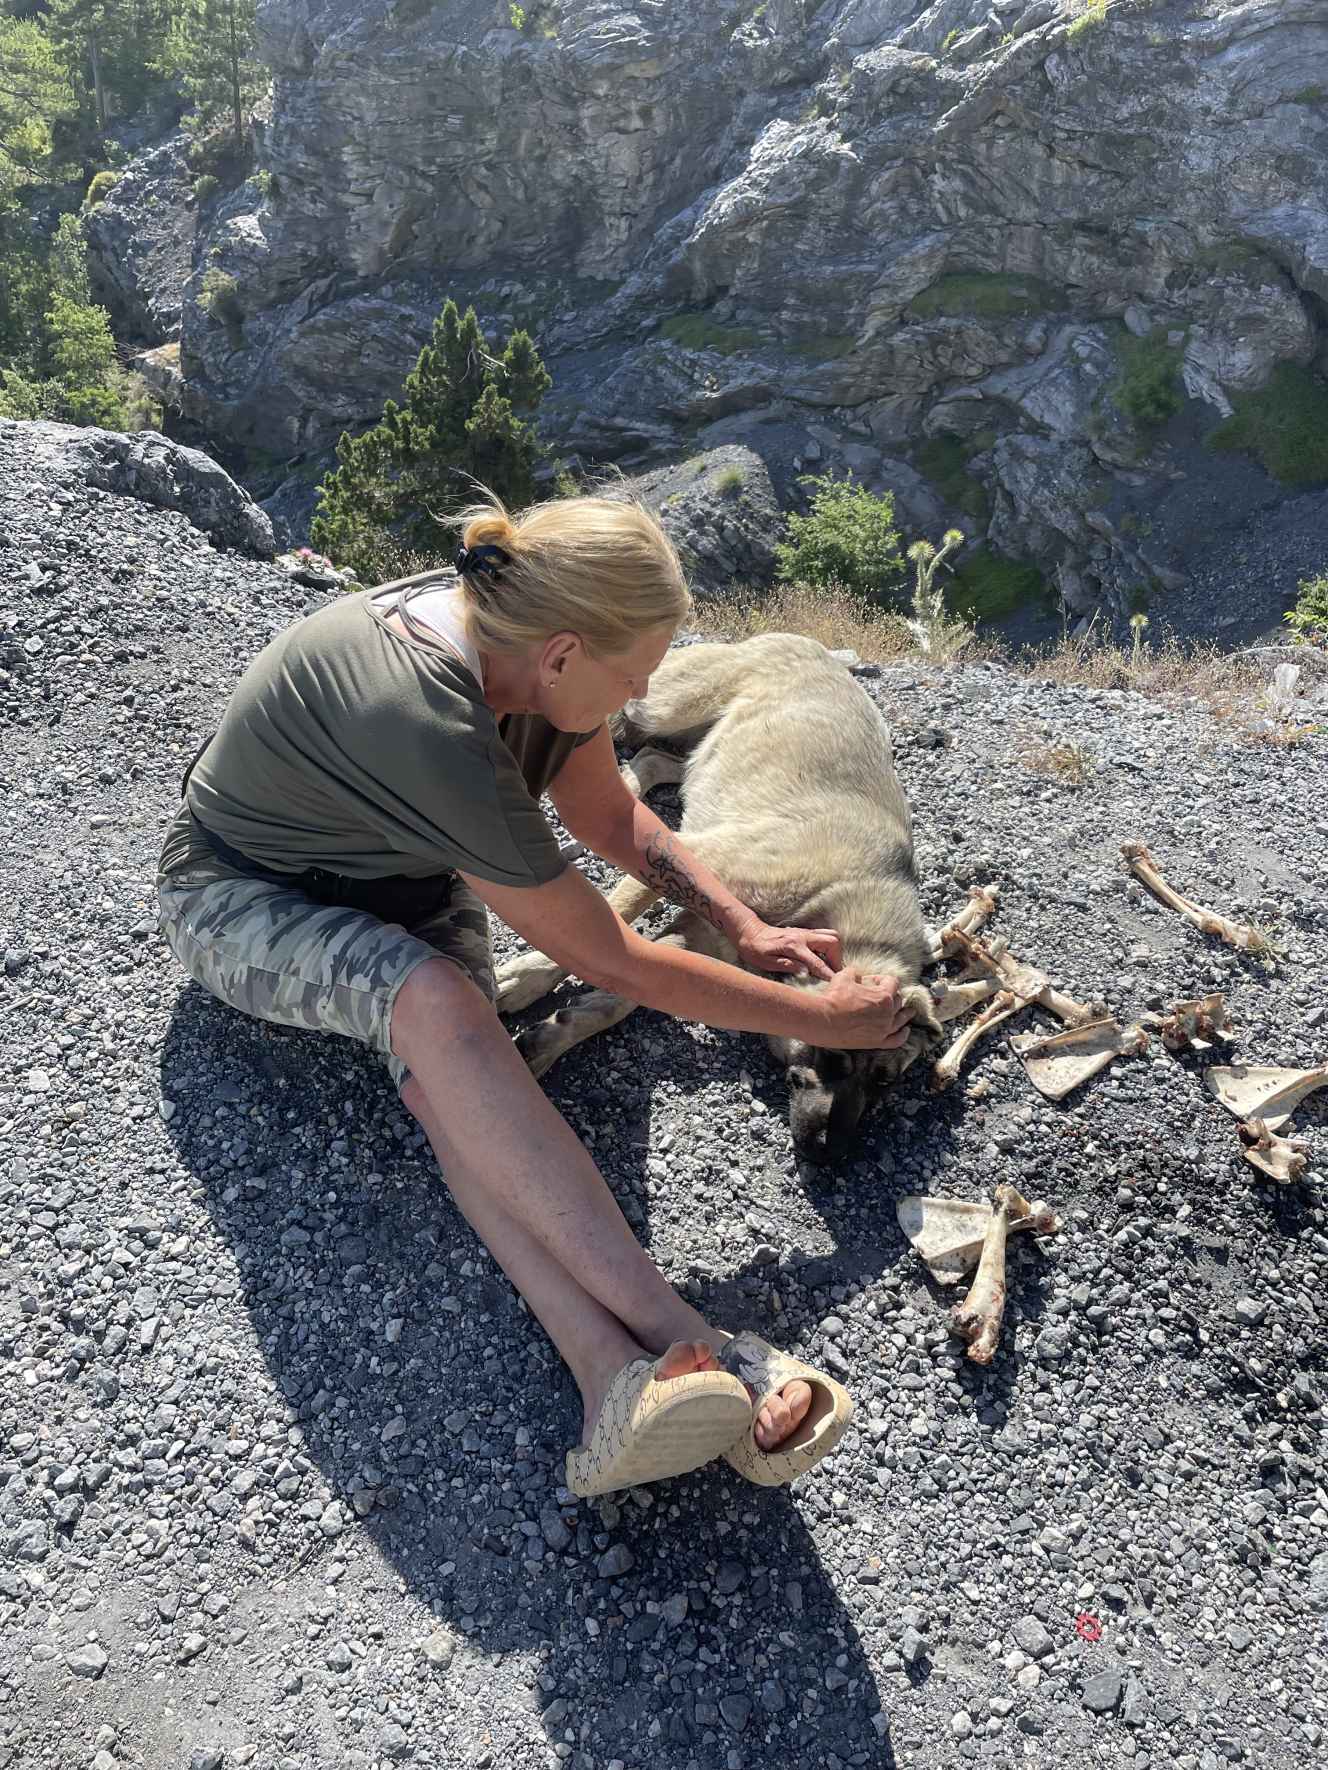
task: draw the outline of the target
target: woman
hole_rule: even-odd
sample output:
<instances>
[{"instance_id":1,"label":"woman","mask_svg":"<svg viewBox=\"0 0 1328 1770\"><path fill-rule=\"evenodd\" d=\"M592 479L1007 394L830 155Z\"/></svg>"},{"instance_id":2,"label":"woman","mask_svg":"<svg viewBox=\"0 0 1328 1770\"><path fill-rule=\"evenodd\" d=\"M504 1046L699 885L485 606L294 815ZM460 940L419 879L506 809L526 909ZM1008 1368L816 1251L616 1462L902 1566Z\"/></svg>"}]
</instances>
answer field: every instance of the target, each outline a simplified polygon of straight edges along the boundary
<instances>
[{"instance_id":1,"label":"woman","mask_svg":"<svg viewBox=\"0 0 1328 1770\"><path fill-rule=\"evenodd\" d=\"M754 1481L784 1482L818 1460L842 1434L852 1403L833 1381L743 1333L735 1339L710 1325L673 1290L637 1242L586 1151L532 1078L496 1016L486 905L527 941L588 982L686 1019L839 1047L895 1047L908 1030L894 981L843 971L833 931L769 928L694 857L621 782L606 719L646 689L690 604L677 556L655 518L629 503L587 497L541 503L513 520L496 499L467 511L454 568L342 598L281 632L249 667L186 780L185 800L165 842L158 879L163 933L186 971L221 1000L265 1019L355 1036L385 1056L405 1104L426 1132L457 1205L545 1328L578 1382L584 1408L583 1443L567 1456L567 1485L585 1495L680 1473L722 1454ZM750 965L786 974L806 969L828 982L808 993L636 935L561 853L537 802L546 788L567 828L592 851L712 919Z\"/></svg>"}]
</instances>

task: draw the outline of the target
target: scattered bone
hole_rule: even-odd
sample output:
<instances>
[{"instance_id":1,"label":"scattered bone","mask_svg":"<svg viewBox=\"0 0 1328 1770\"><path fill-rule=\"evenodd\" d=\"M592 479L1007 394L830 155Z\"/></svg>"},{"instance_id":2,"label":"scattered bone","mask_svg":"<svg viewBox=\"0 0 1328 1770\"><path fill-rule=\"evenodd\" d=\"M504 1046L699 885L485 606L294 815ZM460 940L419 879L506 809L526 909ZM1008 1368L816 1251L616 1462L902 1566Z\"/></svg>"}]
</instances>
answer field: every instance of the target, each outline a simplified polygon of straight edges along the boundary
<instances>
[{"instance_id":1,"label":"scattered bone","mask_svg":"<svg viewBox=\"0 0 1328 1770\"><path fill-rule=\"evenodd\" d=\"M973 1008L989 1000L1000 989L999 981L993 976L967 983L948 984L941 982L932 985L930 993L933 1011L938 1021L945 1022L959 1017Z\"/></svg>"},{"instance_id":2,"label":"scattered bone","mask_svg":"<svg viewBox=\"0 0 1328 1770\"><path fill-rule=\"evenodd\" d=\"M1257 953L1266 950L1267 938L1252 927L1237 924L1179 894L1163 880L1147 847L1141 842L1131 841L1122 844L1121 852L1131 871L1162 903L1175 910L1203 932L1216 935L1228 944L1245 951Z\"/></svg>"},{"instance_id":3,"label":"scattered bone","mask_svg":"<svg viewBox=\"0 0 1328 1770\"><path fill-rule=\"evenodd\" d=\"M938 1284L956 1283L978 1263L993 1212L987 1203L906 1194L896 1202L896 1213L901 1229ZM1010 1187L1009 1230L1029 1230L1039 1234L1055 1233L1062 1227L1061 1220L1043 1200L1029 1202Z\"/></svg>"},{"instance_id":4,"label":"scattered bone","mask_svg":"<svg viewBox=\"0 0 1328 1770\"><path fill-rule=\"evenodd\" d=\"M942 1057L933 1064L930 1085L933 1091L940 1091L952 1084L958 1077L965 1057L982 1036L993 1027L1022 1010L1024 1004L1016 1000L1009 992L1002 990L992 998L988 1008L967 1026Z\"/></svg>"},{"instance_id":5,"label":"scattered bone","mask_svg":"<svg viewBox=\"0 0 1328 1770\"><path fill-rule=\"evenodd\" d=\"M1242 1120L1262 1119L1270 1131L1280 1131L1288 1123L1301 1101L1318 1089L1328 1085L1328 1067L1311 1070L1301 1070L1272 1066L1237 1066L1210 1068L1204 1080L1222 1105Z\"/></svg>"},{"instance_id":6,"label":"scattered bone","mask_svg":"<svg viewBox=\"0 0 1328 1770\"><path fill-rule=\"evenodd\" d=\"M1054 1035L1023 1034L1010 1039L1011 1046L1020 1056L1035 1087L1048 1099L1059 1100L1121 1055L1138 1055L1146 1051L1150 1042L1146 1030L1135 1024L1123 1030L1113 1017L1069 1028Z\"/></svg>"},{"instance_id":7,"label":"scattered bone","mask_svg":"<svg viewBox=\"0 0 1328 1770\"><path fill-rule=\"evenodd\" d=\"M967 1358L984 1366L991 1363L998 1338L1007 1292L1005 1269L1006 1246L1015 1195L1011 1187L1002 1184L996 1188L994 1205L984 1238L977 1270L967 1296L950 1313L950 1330L968 1343Z\"/></svg>"},{"instance_id":8,"label":"scattered bone","mask_svg":"<svg viewBox=\"0 0 1328 1770\"><path fill-rule=\"evenodd\" d=\"M1165 1047L1174 1052L1212 1050L1216 1041L1230 1042L1234 1037L1234 1031L1222 994L1214 993L1203 998L1176 1002L1166 1016L1152 1015L1143 1017L1142 1024L1159 1032Z\"/></svg>"},{"instance_id":9,"label":"scattered bone","mask_svg":"<svg viewBox=\"0 0 1328 1770\"><path fill-rule=\"evenodd\" d=\"M1308 1150L1304 1143L1283 1138L1274 1134L1263 1119L1256 1118L1240 1123L1238 1131L1246 1161L1273 1179L1282 1183L1293 1183L1305 1173L1308 1163Z\"/></svg>"},{"instance_id":10,"label":"scattered bone","mask_svg":"<svg viewBox=\"0 0 1328 1770\"><path fill-rule=\"evenodd\" d=\"M985 943L965 933L957 933L953 942L953 956L963 956L967 962L958 980L960 984L980 976L994 976L1000 980L1002 988L1026 1004L1042 1006L1069 1025L1082 1025L1102 1018L1107 1014L1106 1004L1099 1001L1084 1005L1054 988L1042 971L1017 959L1008 950L1003 936Z\"/></svg>"},{"instance_id":11,"label":"scattered bone","mask_svg":"<svg viewBox=\"0 0 1328 1770\"><path fill-rule=\"evenodd\" d=\"M934 962L958 955L957 940L959 936L975 934L996 911L999 891L995 885L970 887L968 904L934 938Z\"/></svg>"}]
</instances>

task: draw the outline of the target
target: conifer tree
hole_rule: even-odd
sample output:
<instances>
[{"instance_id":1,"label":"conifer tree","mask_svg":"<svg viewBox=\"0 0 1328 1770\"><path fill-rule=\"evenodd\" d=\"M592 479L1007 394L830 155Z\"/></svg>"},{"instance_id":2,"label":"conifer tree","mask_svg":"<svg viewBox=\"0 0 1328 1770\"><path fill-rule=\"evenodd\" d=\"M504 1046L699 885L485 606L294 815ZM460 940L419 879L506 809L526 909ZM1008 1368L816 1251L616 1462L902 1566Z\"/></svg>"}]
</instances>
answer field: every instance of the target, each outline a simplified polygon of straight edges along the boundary
<instances>
[{"instance_id":1,"label":"conifer tree","mask_svg":"<svg viewBox=\"0 0 1328 1770\"><path fill-rule=\"evenodd\" d=\"M156 64L157 71L178 77L202 121L221 114L228 115L237 147L243 142L245 117L266 87L267 74L256 53L256 0L171 0L171 18L164 48Z\"/></svg>"},{"instance_id":2,"label":"conifer tree","mask_svg":"<svg viewBox=\"0 0 1328 1770\"><path fill-rule=\"evenodd\" d=\"M369 583L394 576L404 556L412 552L435 558L450 552L453 538L443 519L472 496L471 480L480 480L513 507L529 501L542 451L531 419L552 382L527 332L513 332L500 358L488 349L473 306L462 314L449 298L403 387L404 404L388 400L379 423L357 437L344 433L337 446L338 467L322 484L311 534L312 544Z\"/></svg>"}]
</instances>

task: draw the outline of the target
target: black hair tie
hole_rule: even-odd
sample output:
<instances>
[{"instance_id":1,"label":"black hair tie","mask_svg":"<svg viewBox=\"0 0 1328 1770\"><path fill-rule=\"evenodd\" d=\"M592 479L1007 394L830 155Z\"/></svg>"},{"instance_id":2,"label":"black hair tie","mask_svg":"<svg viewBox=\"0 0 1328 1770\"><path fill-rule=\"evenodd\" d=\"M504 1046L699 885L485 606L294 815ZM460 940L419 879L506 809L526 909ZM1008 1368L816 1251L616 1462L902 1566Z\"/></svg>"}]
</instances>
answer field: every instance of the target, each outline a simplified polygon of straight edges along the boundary
<instances>
[{"instance_id":1,"label":"black hair tie","mask_svg":"<svg viewBox=\"0 0 1328 1770\"><path fill-rule=\"evenodd\" d=\"M498 545L484 544L469 548L463 544L458 546L453 558L453 566L459 574L477 573L494 580L499 576L502 569L510 563L510 555Z\"/></svg>"}]
</instances>

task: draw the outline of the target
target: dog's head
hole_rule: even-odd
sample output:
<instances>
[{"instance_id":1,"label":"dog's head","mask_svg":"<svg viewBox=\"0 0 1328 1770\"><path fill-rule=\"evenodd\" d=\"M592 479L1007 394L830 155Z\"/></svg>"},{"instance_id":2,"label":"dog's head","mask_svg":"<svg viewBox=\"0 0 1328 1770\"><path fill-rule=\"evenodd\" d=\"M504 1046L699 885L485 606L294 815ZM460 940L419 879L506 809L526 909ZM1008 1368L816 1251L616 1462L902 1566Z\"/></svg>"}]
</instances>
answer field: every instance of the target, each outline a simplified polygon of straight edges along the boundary
<instances>
[{"instance_id":1,"label":"dog's head","mask_svg":"<svg viewBox=\"0 0 1328 1770\"><path fill-rule=\"evenodd\" d=\"M843 1050L814 1047L797 1040L773 1037L768 1042L785 1069L790 1099L790 1129L797 1158L819 1165L833 1162L848 1153L861 1118L882 1092L919 1057L941 1030L926 989L918 984L902 991L902 998L912 1010L913 1022L906 1043L893 1050Z\"/></svg>"}]
</instances>

